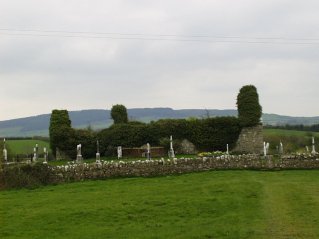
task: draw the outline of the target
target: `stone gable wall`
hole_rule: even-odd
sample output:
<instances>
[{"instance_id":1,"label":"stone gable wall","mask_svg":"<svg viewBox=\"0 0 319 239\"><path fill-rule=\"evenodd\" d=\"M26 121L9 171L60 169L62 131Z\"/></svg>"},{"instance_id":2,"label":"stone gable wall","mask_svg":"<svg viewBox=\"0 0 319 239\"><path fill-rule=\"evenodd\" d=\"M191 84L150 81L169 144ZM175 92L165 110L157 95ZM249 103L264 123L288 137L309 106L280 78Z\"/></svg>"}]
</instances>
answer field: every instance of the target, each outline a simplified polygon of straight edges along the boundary
<instances>
[{"instance_id":1,"label":"stone gable wall","mask_svg":"<svg viewBox=\"0 0 319 239\"><path fill-rule=\"evenodd\" d=\"M262 154L263 150L263 127L262 125L258 125L258 126L243 128L240 134L235 147L233 150L234 152L245 153L258 154Z\"/></svg>"}]
</instances>

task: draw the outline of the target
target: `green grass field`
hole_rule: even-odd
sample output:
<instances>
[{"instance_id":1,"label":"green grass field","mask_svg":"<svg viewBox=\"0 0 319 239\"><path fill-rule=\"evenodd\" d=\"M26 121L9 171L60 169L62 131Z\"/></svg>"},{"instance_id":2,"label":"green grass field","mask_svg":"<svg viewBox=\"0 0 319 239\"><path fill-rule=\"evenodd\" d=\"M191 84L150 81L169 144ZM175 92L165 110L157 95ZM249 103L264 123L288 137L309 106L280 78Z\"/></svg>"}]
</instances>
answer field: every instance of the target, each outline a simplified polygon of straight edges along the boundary
<instances>
[{"instance_id":1,"label":"green grass field","mask_svg":"<svg viewBox=\"0 0 319 239\"><path fill-rule=\"evenodd\" d=\"M311 149L312 141L312 137L315 137L316 147L319 148L319 132L315 132L299 131L294 130L272 129L264 129L263 131L264 137L264 141L269 142L270 144L270 154L274 154L278 153L276 147L278 147L280 143L280 141L283 143L284 147L284 152L287 153L295 153L297 152L302 153L306 153L306 145L310 151Z\"/></svg>"},{"instance_id":2,"label":"green grass field","mask_svg":"<svg viewBox=\"0 0 319 239\"><path fill-rule=\"evenodd\" d=\"M28 154L33 153L33 148L34 148L36 144L38 144L39 150L39 152L43 152L43 148L46 147L48 151L49 149L50 151L49 142L44 141L42 140L30 139L26 140L24 139L22 140L7 140L6 143L9 149L12 154Z\"/></svg>"},{"instance_id":3,"label":"green grass field","mask_svg":"<svg viewBox=\"0 0 319 239\"><path fill-rule=\"evenodd\" d=\"M137 178L115 179L103 181L88 181L84 182L45 187L33 190L13 190L0 192L0 238L124 238L263 238L267 239L272 238L319 238L319 170L311 171L288 171L270 172L248 171L214 171L176 176L149 178Z\"/></svg>"},{"instance_id":4,"label":"green grass field","mask_svg":"<svg viewBox=\"0 0 319 239\"><path fill-rule=\"evenodd\" d=\"M319 132L315 132L301 131L294 130L276 129L263 129L264 136L272 136L276 135L285 136L291 136L306 137L310 137L312 136L319 137Z\"/></svg>"}]
</instances>

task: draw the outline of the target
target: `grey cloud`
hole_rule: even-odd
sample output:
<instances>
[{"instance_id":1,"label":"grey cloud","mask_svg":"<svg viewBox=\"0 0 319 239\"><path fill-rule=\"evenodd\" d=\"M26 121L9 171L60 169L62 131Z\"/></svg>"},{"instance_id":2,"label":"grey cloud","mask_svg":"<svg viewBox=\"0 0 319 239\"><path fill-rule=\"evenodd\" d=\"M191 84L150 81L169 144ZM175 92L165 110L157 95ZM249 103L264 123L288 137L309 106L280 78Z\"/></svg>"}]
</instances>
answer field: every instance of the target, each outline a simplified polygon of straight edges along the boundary
<instances>
[{"instance_id":1,"label":"grey cloud","mask_svg":"<svg viewBox=\"0 0 319 239\"><path fill-rule=\"evenodd\" d=\"M258 88L264 112L294 115L317 115L312 104L318 99L315 91L318 87L318 45L297 45L298 39L292 41L291 38L317 38L309 42L319 43L317 33L319 18L316 13L319 3L315 1L262 0L258 1L249 0L201 1L196 0L180 1L154 1L144 0L132 1L72 0L68 1L56 0L43 1L32 0L30 1L0 1L0 28L128 33L140 33L146 35L107 35L119 38L161 38L157 40L98 39L74 37L18 36L1 35L5 31L0 31L0 78L2 85L0 91L1 113L0 120L49 112L54 108L80 109L89 108L108 108L117 103L122 103L130 107L153 107L157 106L179 108L235 108L236 96L240 87L245 84L255 84ZM241 38L227 38L189 37L190 42L164 40L169 39L186 40L182 37L155 36L157 34L185 36L237 36ZM248 43L254 41L270 41L274 44L256 44ZM279 37L283 39L251 39L254 37ZM246 43L228 43L223 41L242 41Z\"/></svg>"}]
</instances>

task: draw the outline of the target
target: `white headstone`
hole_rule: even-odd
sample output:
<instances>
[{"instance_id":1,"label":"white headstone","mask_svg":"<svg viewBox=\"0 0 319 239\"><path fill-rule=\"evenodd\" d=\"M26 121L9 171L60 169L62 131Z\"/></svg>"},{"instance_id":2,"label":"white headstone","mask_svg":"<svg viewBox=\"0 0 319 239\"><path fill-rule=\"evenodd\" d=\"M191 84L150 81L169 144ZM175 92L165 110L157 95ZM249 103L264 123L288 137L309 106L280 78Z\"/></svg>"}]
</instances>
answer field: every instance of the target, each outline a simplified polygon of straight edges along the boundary
<instances>
[{"instance_id":1,"label":"white headstone","mask_svg":"<svg viewBox=\"0 0 319 239\"><path fill-rule=\"evenodd\" d=\"M81 148L81 144L78 144L77 147L77 155L76 162L78 163L82 163L83 157L82 159Z\"/></svg>"},{"instance_id":2,"label":"white headstone","mask_svg":"<svg viewBox=\"0 0 319 239\"><path fill-rule=\"evenodd\" d=\"M47 151L46 147L43 148L44 154L44 162L42 163L47 164Z\"/></svg>"},{"instance_id":3,"label":"white headstone","mask_svg":"<svg viewBox=\"0 0 319 239\"><path fill-rule=\"evenodd\" d=\"M33 159L32 157L33 162L36 162L37 161L36 148L35 146L33 149Z\"/></svg>"},{"instance_id":4,"label":"white headstone","mask_svg":"<svg viewBox=\"0 0 319 239\"><path fill-rule=\"evenodd\" d=\"M266 154L269 154L269 146L270 146L268 142L266 144Z\"/></svg>"},{"instance_id":5,"label":"white headstone","mask_svg":"<svg viewBox=\"0 0 319 239\"><path fill-rule=\"evenodd\" d=\"M3 155L4 161L6 164L7 160L7 153L6 144L6 140L4 137L3 141L4 141L3 145L4 143Z\"/></svg>"},{"instance_id":6,"label":"white headstone","mask_svg":"<svg viewBox=\"0 0 319 239\"><path fill-rule=\"evenodd\" d=\"M316 154L315 145L315 140L313 136L312 138L312 152L310 153L315 154Z\"/></svg>"},{"instance_id":7,"label":"white headstone","mask_svg":"<svg viewBox=\"0 0 319 239\"><path fill-rule=\"evenodd\" d=\"M283 145L281 141L280 140L279 153L279 154L283 154Z\"/></svg>"},{"instance_id":8,"label":"white headstone","mask_svg":"<svg viewBox=\"0 0 319 239\"><path fill-rule=\"evenodd\" d=\"M80 156L81 156L81 144L78 144L77 147L77 155Z\"/></svg>"},{"instance_id":9,"label":"white headstone","mask_svg":"<svg viewBox=\"0 0 319 239\"><path fill-rule=\"evenodd\" d=\"M170 144L169 157L171 158L175 158L175 153L173 147L173 138L171 134L170 139Z\"/></svg>"},{"instance_id":10,"label":"white headstone","mask_svg":"<svg viewBox=\"0 0 319 239\"><path fill-rule=\"evenodd\" d=\"M100 153L96 153L96 162L100 162Z\"/></svg>"},{"instance_id":11,"label":"white headstone","mask_svg":"<svg viewBox=\"0 0 319 239\"><path fill-rule=\"evenodd\" d=\"M100 163L100 159L99 146L99 142L97 139L97 147L96 160L97 163Z\"/></svg>"},{"instance_id":12,"label":"white headstone","mask_svg":"<svg viewBox=\"0 0 319 239\"><path fill-rule=\"evenodd\" d=\"M266 142L264 142L263 150L264 152L264 156L266 156L267 155Z\"/></svg>"},{"instance_id":13,"label":"white headstone","mask_svg":"<svg viewBox=\"0 0 319 239\"><path fill-rule=\"evenodd\" d=\"M7 162L7 151L4 147L3 152L3 157L5 162Z\"/></svg>"},{"instance_id":14,"label":"white headstone","mask_svg":"<svg viewBox=\"0 0 319 239\"><path fill-rule=\"evenodd\" d=\"M117 150L118 159L122 158L122 148L123 147L119 146L118 145Z\"/></svg>"}]
</instances>

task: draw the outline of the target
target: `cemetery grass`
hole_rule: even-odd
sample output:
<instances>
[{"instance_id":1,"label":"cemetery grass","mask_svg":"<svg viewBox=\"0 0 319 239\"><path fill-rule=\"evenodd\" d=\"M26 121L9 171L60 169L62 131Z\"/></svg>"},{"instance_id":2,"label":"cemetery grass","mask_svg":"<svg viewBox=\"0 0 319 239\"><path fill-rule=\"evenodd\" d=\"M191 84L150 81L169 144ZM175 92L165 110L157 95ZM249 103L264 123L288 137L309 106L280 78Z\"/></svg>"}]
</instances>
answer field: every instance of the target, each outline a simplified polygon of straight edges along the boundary
<instances>
[{"instance_id":1,"label":"cemetery grass","mask_svg":"<svg viewBox=\"0 0 319 239\"><path fill-rule=\"evenodd\" d=\"M175 176L148 178L129 178L100 181L87 181L83 182L44 187L32 190L12 190L0 192L0 238L137 238L268 238L319 238L319 170L293 170L276 172L246 171L213 171Z\"/></svg>"}]
</instances>

